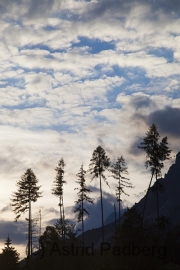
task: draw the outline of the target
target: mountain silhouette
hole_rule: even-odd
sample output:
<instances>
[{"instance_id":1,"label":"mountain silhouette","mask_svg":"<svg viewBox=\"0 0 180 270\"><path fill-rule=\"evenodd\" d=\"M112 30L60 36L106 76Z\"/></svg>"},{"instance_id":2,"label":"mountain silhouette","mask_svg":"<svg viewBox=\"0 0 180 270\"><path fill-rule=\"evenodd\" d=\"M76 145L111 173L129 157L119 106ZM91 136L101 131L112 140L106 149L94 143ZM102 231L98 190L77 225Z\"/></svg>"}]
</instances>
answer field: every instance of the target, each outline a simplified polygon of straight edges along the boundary
<instances>
[{"instance_id":1,"label":"mountain silhouette","mask_svg":"<svg viewBox=\"0 0 180 270\"><path fill-rule=\"evenodd\" d=\"M175 164L171 165L171 166L168 171L163 178L158 179L158 182L162 184L164 188L164 192L162 193L159 192L159 209L160 215L163 215L169 218L172 223L177 224L175 223L180 223L180 195L179 197L180 191L180 152L176 155L176 159ZM156 194L152 192L152 186L151 188L148 197L145 212L145 218L157 218L156 198ZM144 206L145 196L138 202L135 205L139 212L142 212Z\"/></svg>"},{"instance_id":2,"label":"mountain silhouette","mask_svg":"<svg viewBox=\"0 0 180 270\"><path fill-rule=\"evenodd\" d=\"M162 184L164 188L164 192L159 194L159 209L160 215L163 215L169 218L170 222L174 224L180 223L180 214L179 216L180 210L180 151L176 156L175 164L171 165L168 171L163 178L158 179L157 181ZM153 185L150 189L148 196L146 208L144 218L157 218L156 194L152 192ZM95 229L89 230L85 232L85 245L89 245L94 244L94 246L98 248L101 244L101 227ZM105 221L109 224L104 227L105 233L105 242L109 242L112 237L115 226L115 222L114 221L110 223L106 221L113 220L113 213L109 216L109 220ZM142 213L144 205L145 199L146 194L138 203L135 203L135 207L136 207L138 211ZM122 215L121 220L122 222L124 219L124 215ZM77 238L81 239L81 235ZM118 219L116 223L118 225Z\"/></svg>"}]
</instances>

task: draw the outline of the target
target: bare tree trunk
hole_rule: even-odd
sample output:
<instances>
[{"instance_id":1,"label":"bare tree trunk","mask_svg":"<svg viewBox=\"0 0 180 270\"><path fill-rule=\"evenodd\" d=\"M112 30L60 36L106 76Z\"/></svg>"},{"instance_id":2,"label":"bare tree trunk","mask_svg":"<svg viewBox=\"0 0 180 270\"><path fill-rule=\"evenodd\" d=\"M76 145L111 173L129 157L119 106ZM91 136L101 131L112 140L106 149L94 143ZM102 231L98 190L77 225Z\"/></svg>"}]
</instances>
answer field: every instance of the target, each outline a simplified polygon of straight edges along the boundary
<instances>
[{"instance_id":1,"label":"bare tree trunk","mask_svg":"<svg viewBox=\"0 0 180 270\"><path fill-rule=\"evenodd\" d=\"M83 209L84 211L83 206L84 208L83 203L83 199L82 202L82 234L83 246L84 244L84 220L83 216L84 212Z\"/></svg>"},{"instance_id":2,"label":"bare tree trunk","mask_svg":"<svg viewBox=\"0 0 180 270\"><path fill-rule=\"evenodd\" d=\"M159 198L158 187L157 176L157 172L156 175L156 192L157 202L156 200L157 206L157 211L158 225L159 223L159 215L160 217L159 212Z\"/></svg>"},{"instance_id":3,"label":"bare tree trunk","mask_svg":"<svg viewBox=\"0 0 180 270\"><path fill-rule=\"evenodd\" d=\"M120 209L120 177L119 180L119 228L120 226L120 218L121 214Z\"/></svg>"},{"instance_id":4,"label":"bare tree trunk","mask_svg":"<svg viewBox=\"0 0 180 270\"><path fill-rule=\"evenodd\" d=\"M159 241L160 230L159 225L159 199L158 188L157 175L157 171L156 174L156 200L157 210L157 214L158 228L158 243Z\"/></svg>"},{"instance_id":5,"label":"bare tree trunk","mask_svg":"<svg viewBox=\"0 0 180 270\"><path fill-rule=\"evenodd\" d=\"M61 232L62 240L63 238L63 225L62 212L62 198L60 194L60 200L59 204L60 208L60 220Z\"/></svg>"},{"instance_id":6,"label":"bare tree trunk","mask_svg":"<svg viewBox=\"0 0 180 270\"><path fill-rule=\"evenodd\" d=\"M39 210L39 219L40 223L39 234L39 240L41 236L41 218L42 220L41 214L41 210ZM39 251L40 249L40 240L39 242Z\"/></svg>"},{"instance_id":7,"label":"bare tree trunk","mask_svg":"<svg viewBox=\"0 0 180 270\"><path fill-rule=\"evenodd\" d=\"M63 210L62 217L62 224L63 222L62 227L62 231L63 239L65 239L65 220L64 209L63 196L62 194L62 212Z\"/></svg>"},{"instance_id":8,"label":"bare tree trunk","mask_svg":"<svg viewBox=\"0 0 180 270\"><path fill-rule=\"evenodd\" d=\"M104 222L103 209L103 205L102 192L102 188L101 177L101 173L100 175L100 190L101 204L101 210L102 224L102 242L104 242Z\"/></svg>"},{"instance_id":9,"label":"bare tree trunk","mask_svg":"<svg viewBox=\"0 0 180 270\"><path fill-rule=\"evenodd\" d=\"M28 257L30 260L32 253L32 239L31 224L31 206L30 193L30 189L29 192L29 212L28 227Z\"/></svg>"}]
</instances>

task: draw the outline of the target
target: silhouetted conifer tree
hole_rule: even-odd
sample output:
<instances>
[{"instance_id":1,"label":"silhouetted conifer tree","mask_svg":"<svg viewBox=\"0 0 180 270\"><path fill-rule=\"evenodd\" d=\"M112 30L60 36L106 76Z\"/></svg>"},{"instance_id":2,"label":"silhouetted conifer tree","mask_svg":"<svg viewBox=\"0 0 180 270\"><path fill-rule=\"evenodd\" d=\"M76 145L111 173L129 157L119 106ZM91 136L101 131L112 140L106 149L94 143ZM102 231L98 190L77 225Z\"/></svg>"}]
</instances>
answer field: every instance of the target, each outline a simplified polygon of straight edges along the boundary
<instances>
[{"instance_id":1,"label":"silhouetted conifer tree","mask_svg":"<svg viewBox=\"0 0 180 270\"><path fill-rule=\"evenodd\" d=\"M122 175L124 174L128 175L127 167L125 165L125 159L121 156L120 158L119 156L115 164L112 165L112 169L109 170L112 172L112 177L118 180L118 186L116 188L116 196L119 206L119 226L120 224L120 215L121 217L120 208L121 196L122 193L128 196L129 196L126 192L125 194L124 188L133 188L132 183L131 185L130 179Z\"/></svg>"},{"instance_id":2,"label":"silhouetted conifer tree","mask_svg":"<svg viewBox=\"0 0 180 270\"><path fill-rule=\"evenodd\" d=\"M93 203L93 199L88 196L87 194L91 192L91 190L87 188L85 181L85 176L86 172L83 168L83 165L81 165L79 172L77 175L78 179L79 180L75 182L80 185L80 188L74 188L80 191L77 193L78 197L78 200L74 202L79 206L74 210L74 212L78 212L78 216L77 219L79 220L77 221L82 223L82 232L83 244L84 242L84 216L87 215L89 216L89 212L88 211L85 207L85 202L87 202L91 204Z\"/></svg>"},{"instance_id":3,"label":"silhouetted conifer tree","mask_svg":"<svg viewBox=\"0 0 180 270\"><path fill-rule=\"evenodd\" d=\"M36 202L39 197L41 197L41 192L39 192L40 186L37 186L38 180L35 175L32 169L27 169L27 170L21 177L21 181L20 179L17 183L18 191L13 193L12 202L12 206L14 207L13 211L15 212L16 216L15 221L16 221L20 218L21 214L27 211L29 212L28 225L28 258L30 258L32 253L32 241L31 220L31 202Z\"/></svg>"},{"instance_id":4,"label":"silhouetted conifer tree","mask_svg":"<svg viewBox=\"0 0 180 270\"><path fill-rule=\"evenodd\" d=\"M164 137L160 143L159 140L160 136L158 132L156 124L152 124L147 132L145 137L143 138L143 142L140 144L142 145L137 147L143 149L146 153L146 159L145 166L146 168L151 167L151 178L145 199L145 202L142 215L142 221L143 221L147 200L148 195L151 185L152 180L155 174L156 184L155 182L156 188L157 208L157 213L158 223L159 221L159 209L158 196L158 192L161 187L162 190L162 185L160 188L157 179L158 176L161 176L161 171L164 166L164 163L163 163L166 159L170 159L170 155L171 151L168 146L167 137Z\"/></svg>"},{"instance_id":5,"label":"silhouetted conifer tree","mask_svg":"<svg viewBox=\"0 0 180 270\"><path fill-rule=\"evenodd\" d=\"M5 243L5 247L2 249L2 253L0 255L0 269L5 270L11 270L18 269L18 265L19 259L20 254L16 251L14 247L11 246L12 243L10 238L8 236Z\"/></svg>"},{"instance_id":6,"label":"silhouetted conifer tree","mask_svg":"<svg viewBox=\"0 0 180 270\"><path fill-rule=\"evenodd\" d=\"M65 238L64 239L66 243L75 243L76 241L77 232L80 230L77 229L76 231L75 228L76 224L71 222L68 222L70 221L66 219L64 222L64 234ZM56 220L58 221L54 224L56 231L60 234L62 230L62 228L60 220Z\"/></svg>"},{"instance_id":7,"label":"silhouetted conifer tree","mask_svg":"<svg viewBox=\"0 0 180 270\"><path fill-rule=\"evenodd\" d=\"M103 179L108 186L108 183L104 174L105 170L109 168L110 164L110 160L106 154L105 150L100 146L98 146L94 151L92 155L92 159L90 160L89 169L90 174L92 174L92 180L95 178L99 178L100 184L100 189L101 207L102 226L102 242L104 242L104 223L103 211L103 207L102 188L102 183L101 179Z\"/></svg>"},{"instance_id":8,"label":"silhouetted conifer tree","mask_svg":"<svg viewBox=\"0 0 180 270\"><path fill-rule=\"evenodd\" d=\"M64 168L66 165L63 158L61 158L58 163L58 166L55 168L56 172L57 172L55 181L53 182L54 184L52 190L52 194L58 197L59 197L60 215L60 219L62 231L62 238L64 238L64 231L63 227L65 220L64 210L63 195L63 185L67 183L66 182L64 179Z\"/></svg>"}]
</instances>

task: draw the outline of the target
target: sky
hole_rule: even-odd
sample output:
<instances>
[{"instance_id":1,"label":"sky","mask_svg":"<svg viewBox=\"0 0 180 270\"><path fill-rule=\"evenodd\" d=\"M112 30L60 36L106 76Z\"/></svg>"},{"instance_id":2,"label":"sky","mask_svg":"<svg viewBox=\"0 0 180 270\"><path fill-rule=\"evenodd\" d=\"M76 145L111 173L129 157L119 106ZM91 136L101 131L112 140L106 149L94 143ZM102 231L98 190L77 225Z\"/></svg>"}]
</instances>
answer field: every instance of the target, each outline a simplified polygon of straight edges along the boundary
<instances>
[{"instance_id":1,"label":"sky","mask_svg":"<svg viewBox=\"0 0 180 270\"><path fill-rule=\"evenodd\" d=\"M60 159L64 158L66 164L64 176L67 182L64 188L64 201L66 218L76 221L76 217L73 211L78 192L73 189L78 187L76 175L82 163L87 171L94 150L101 145L113 163L121 155L125 158L133 188L125 191L130 195L122 197L124 210L138 201L145 195L151 172L144 167L145 154L138 146L151 124L156 123L161 138L167 135L170 149L172 149L171 160L165 162L164 174L175 160L175 156L180 150L180 84L179 80L180 70L180 2L176 0L94 0L90 1L76 0L0 0L0 142L0 179L1 183L0 216L0 250L9 232L13 244L23 257L26 243L27 225L27 213L22 214L18 222L14 222L15 216L11 204L12 193L17 190L16 183L29 167L33 170L39 181L43 197L32 205L33 218L38 217L38 210L42 211L42 230L48 225L53 225L59 216L58 199L50 192L56 175L55 167ZM86 229L100 227L99 179L92 180L87 173L86 182L92 190L91 196L95 198L95 205L89 208L90 216L86 223ZM113 206L116 202L115 193L116 181L106 173L110 188L103 183L105 218L113 211Z\"/></svg>"}]
</instances>

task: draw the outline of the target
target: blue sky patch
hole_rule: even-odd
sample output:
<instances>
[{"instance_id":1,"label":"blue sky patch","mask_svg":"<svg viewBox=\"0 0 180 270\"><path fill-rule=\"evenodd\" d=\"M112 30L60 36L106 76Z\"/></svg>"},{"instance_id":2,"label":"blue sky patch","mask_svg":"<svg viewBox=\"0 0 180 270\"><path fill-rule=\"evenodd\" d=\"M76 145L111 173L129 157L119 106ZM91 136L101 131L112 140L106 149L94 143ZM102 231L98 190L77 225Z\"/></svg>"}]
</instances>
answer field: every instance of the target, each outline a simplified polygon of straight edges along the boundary
<instances>
[{"instance_id":1,"label":"blue sky patch","mask_svg":"<svg viewBox=\"0 0 180 270\"><path fill-rule=\"evenodd\" d=\"M123 68L116 65L112 66L112 67L114 71L114 75L125 78L126 82L129 84L137 84L135 83L146 85L149 83L150 79L145 76L146 75L146 71L142 68L138 67L133 67Z\"/></svg>"},{"instance_id":2,"label":"blue sky patch","mask_svg":"<svg viewBox=\"0 0 180 270\"><path fill-rule=\"evenodd\" d=\"M4 79L4 84L0 84L0 88L5 88L3 87L11 86L16 87L23 90L24 88L24 79L14 78L15 77L11 78L8 78Z\"/></svg>"},{"instance_id":3,"label":"blue sky patch","mask_svg":"<svg viewBox=\"0 0 180 270\"><path fill-rule=\"evenodd\" d=\"M148 53L148 54L152 54L158 57L163 57L170 63L172 63L174 60L173 50L165 48L153 48L149 50Z\"/></svg>"},{"instance_id":4,"label":"blue sky patch","mask_svg":"<svg viewBox=\"0 0 180 270\"><path fill-rule=\"evenodd\" d=\"M107 50L113 50L115 49L115 45L112 43L107 42L99 40L100 39L89 39L85 37L79 37L77 38L81 41L78 43L74 43L72 44L72 48L75 47L79 47L88 46L90 48L89 50L91 54L97 54L102 51Z\"/></svg>"}]
</instances>

